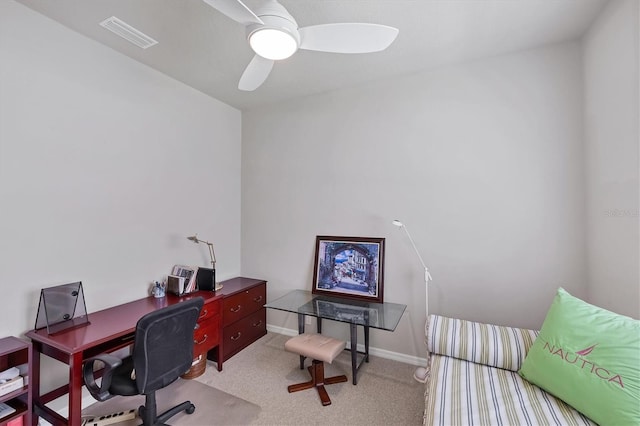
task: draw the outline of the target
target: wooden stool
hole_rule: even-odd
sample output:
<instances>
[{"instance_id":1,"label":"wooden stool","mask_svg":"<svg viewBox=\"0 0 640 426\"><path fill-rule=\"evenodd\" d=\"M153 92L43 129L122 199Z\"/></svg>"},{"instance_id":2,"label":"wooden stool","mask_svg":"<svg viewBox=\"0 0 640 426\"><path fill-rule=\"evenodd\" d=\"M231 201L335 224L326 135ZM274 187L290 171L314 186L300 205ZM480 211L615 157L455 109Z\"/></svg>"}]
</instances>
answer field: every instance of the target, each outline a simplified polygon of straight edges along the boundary
<instances>
[{"instance_id":1,"label":"wooden stool","mask_svg":"<svg viewBox=\"0 0 640 426\"><path fill-rule=\"evenodd\" d=\"M324 386L348 381L346 375L335 376L327 378L324 377L324 362L332 363L335 358L346 346L346 342L342 341L318 334L304 333L289 339L285 344L285 350L313 359L312 365L308 367L311 377L310 381L288 386L288 392L291 393L316 387L323 406L331 405L331 401Z\"/></svg>"}]
</instances>

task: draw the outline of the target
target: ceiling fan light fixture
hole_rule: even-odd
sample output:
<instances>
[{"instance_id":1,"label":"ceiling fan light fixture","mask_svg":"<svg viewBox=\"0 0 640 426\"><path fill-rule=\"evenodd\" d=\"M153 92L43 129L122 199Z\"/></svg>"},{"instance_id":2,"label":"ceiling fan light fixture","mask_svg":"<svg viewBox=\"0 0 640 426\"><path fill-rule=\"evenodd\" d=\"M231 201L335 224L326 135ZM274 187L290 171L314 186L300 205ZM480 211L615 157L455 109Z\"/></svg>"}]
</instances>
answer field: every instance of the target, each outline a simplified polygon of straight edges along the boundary
<instances>
[{"instance_id":1,"label":"ceiling fan light fixture","mask_svg":"<svg viewBox=\"0 0 640 426\"><path fill-rule=\"evenodd\" d=\"M249 43L254 52L266 59L275 60L280 60L288 58L294 54L298 48L298 42L295 37L284 29L263 27L249 34Z\"/></svg>"},{"instance_id":2,"label":"ceiling fan light fixture","mask_svg":"<svg viewBox=\"0 0 640 426\"><path fill-rule=\"evenodd\" d=\"M292 15L276 0L262 0L259 6L252 10L245 5L242 0L203 0L223 14L244 26L247 40L255 54L245 69L238 83L238 90L251 91L256 89L267 79L276 61L288 58L299 49L324 52L353 54L378 52L387 48L395 39L399 29L379 24L361 23L333 23L313 25L300 28Z\"/></svg>"}]
</instances>

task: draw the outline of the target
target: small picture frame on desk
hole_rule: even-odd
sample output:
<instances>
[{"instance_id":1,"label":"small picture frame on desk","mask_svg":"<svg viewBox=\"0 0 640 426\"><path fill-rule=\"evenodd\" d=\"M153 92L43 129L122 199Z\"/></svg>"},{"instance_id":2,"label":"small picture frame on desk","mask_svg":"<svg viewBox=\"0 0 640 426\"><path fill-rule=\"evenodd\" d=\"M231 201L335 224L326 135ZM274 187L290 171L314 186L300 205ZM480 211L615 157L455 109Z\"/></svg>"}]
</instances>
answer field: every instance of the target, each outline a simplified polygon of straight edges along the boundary
<instances>
[{"instance_id":1,"label":"small picture frame on desk","mask_svg":"<svg viewBox=\"0 0 640 426\"><path fill-rule=\"evenodd\" d=\"M46 329L48 334L54 334L72 328L88 325L89 323L83 289L81 281L41 289L38 311L36 318L35 329Z\"/></svg>"},{"instance_id":2,"label":"small picture frame on desk","mask_svg":"<svg viewBox=\"0 0 640 426\"><path fill-rule=\"evenodd\" d=\"M372 302L383 303L383 286L384 238L317 236L316 243L313 286L312 293L332 296L349 298Z\"/></svg>"}]
</instances>

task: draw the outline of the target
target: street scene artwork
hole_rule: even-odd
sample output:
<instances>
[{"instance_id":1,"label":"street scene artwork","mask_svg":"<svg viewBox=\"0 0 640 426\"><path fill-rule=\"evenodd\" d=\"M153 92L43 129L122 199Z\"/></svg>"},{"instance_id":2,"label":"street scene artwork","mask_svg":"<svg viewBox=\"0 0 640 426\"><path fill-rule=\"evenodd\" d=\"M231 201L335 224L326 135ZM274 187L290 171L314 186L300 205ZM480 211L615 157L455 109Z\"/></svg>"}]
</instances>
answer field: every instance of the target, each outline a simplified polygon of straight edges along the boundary
<instances>
[{"instance_id":1,"label":"street scene artwork","mask_svg":"<svg viewBox=\"0 0 640 426\"><path fill-rule=\"evenodd\" d=\"M383 303L383 280L382 275L384 255L384 238L343 237L317 236L316 241L316 254L314 272L314 282L313 293L353 298Z\"/></svg>"}]
</instances>

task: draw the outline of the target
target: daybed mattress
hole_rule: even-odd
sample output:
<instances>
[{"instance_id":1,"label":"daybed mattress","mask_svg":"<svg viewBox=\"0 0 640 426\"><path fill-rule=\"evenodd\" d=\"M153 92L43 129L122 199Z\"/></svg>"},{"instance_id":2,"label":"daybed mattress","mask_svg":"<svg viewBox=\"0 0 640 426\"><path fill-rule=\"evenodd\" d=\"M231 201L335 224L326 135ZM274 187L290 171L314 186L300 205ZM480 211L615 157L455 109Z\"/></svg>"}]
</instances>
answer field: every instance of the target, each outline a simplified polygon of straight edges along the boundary
<instances>
[{"instance_id":1,"label":"daybed mattress","mask_svg":"<svg viewBox=\"0 0 640 426\"><path fill-rule=\"evenodd\" d=\"M596 425L587 418L560 400L524 380L515 372L441 355L432 355L431 364L431 376L427 391L429 395L425 412L425 424L446 426L459 425Z\"/></svg>"},{"instance_id":2,"label":"daybed mattress","mask_svg":"<svg viewBox=\"0 0 640 426\"><path fill-rule=\"evenodd\" d=\"M430 374L426 389L425 413L424 424L445 426L490 425L596 425L592 421L563 402L521 378L517 372L538 332L530 330L482 324L437 316L430 316L427 326L427 345L430 351Z\"/></svg>"}]
</instances>

